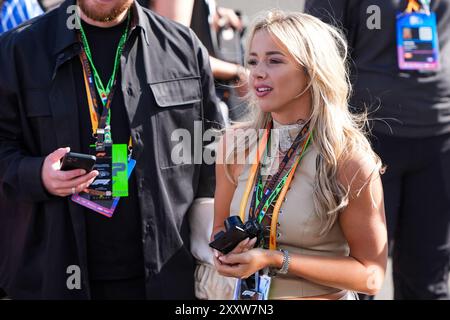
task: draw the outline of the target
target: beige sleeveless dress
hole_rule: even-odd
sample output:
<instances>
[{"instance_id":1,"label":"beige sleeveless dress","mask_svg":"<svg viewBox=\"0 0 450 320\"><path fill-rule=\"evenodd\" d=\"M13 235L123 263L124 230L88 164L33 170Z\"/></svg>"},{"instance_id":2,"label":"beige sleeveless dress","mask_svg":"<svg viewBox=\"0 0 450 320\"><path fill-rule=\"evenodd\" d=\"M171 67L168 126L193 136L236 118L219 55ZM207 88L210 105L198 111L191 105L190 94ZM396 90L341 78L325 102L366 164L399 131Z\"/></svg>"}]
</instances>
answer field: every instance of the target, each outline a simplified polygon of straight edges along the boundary
<instances>
[{"instance_id":1,"label":"beige sleeveless dress","mask_svg":"<svg viewBox=\"0 0 450 320\"><path fill-rule=\"evenodd\" d=\"M329 233L321 237L319 235L321 228L321 220L314 211L313 200L313 187L316 168L317 151L312 144L306 152L297 170L279 214L279 225L277 231L277 240L278 248L286 249L293 254L315 255L322 256L349 256L349 247L338 222L334 224ZM288 274L273 277L269 295L270 299L277 299L316 296L337 293L340 289L328 287ZM238 184L230 208L230 215L238 215L241 201L249 175L250 166L246 165L238 180ZM343 299L355 299L353 292L348 292ZM249 210L250 198L246 208L247 215Z\"/></svg>"}]
</instances>

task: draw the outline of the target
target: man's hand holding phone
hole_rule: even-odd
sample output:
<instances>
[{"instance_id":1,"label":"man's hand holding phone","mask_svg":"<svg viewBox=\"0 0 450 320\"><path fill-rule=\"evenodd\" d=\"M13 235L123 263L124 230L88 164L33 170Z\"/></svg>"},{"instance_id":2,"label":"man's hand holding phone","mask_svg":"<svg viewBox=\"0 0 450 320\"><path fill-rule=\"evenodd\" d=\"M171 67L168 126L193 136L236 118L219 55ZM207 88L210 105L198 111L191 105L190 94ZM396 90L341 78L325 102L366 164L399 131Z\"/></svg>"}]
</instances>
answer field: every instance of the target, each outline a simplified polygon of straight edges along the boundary
<instances>
[{"instance_id":1,"label":"man's hand holding phone","mask_svg":"<svg viewBox=\"0 0 450 320\"><path fill-rule=\"evenodd\" d=\"M76 169L65 171L61 170L61 160L70 150L70 148L59 148L45 158L42 168L41 174L43 185L49 193L57 196L64 197L83 191L91 184L98 175L98 171L94 170L87 173L85 169Z\"/></svg>"}]
</instances>

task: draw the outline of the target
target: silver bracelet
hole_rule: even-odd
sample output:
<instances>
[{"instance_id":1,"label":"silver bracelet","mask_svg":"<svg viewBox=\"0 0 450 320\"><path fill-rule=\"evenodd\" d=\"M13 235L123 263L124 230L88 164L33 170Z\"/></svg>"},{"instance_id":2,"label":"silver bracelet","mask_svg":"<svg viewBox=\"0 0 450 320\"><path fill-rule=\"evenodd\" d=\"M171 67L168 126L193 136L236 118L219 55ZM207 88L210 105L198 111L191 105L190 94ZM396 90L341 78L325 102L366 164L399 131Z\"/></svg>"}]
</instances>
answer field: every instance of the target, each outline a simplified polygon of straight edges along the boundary
<instances>
[{"instance_id":1,"label":"silver bracelet","mask_svg":"<svg viewBox=\"0 0 450 320\"><path fill-rule=\"evenodd\" d=\"M283 254L283 260L281 268L278 271L279 274L287 274L288 272L290 261L291 259L288 251L286 250L282 249L280 250Z\"/></svg>"}]
</instances>

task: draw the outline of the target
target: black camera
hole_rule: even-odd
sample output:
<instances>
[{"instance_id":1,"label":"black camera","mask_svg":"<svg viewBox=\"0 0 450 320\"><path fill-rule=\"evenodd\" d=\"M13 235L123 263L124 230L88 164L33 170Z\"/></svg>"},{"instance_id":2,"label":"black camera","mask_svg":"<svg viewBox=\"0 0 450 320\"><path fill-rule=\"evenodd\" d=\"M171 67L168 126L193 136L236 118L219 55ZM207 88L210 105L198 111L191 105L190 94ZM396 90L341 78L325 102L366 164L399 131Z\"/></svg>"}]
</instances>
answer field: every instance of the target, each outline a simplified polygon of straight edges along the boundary
<instances>
[{"instance_id":1,"label":"black camera","mask_svg":"<svg viewBox=\"0 0 450 320\"><path fill-rule=\"evenodd\" d=\"M226 219L224 223L226 231L221 231L214 236L214 241L210 242L209 246L225 254L230 252L242 241L247 238L254 239L256 236L257 240L255 246L257 246L262 238L263 231L263 227L254 219L250 219L244 224L239 216L231 216Z\"/></svg>"}]
</instances>

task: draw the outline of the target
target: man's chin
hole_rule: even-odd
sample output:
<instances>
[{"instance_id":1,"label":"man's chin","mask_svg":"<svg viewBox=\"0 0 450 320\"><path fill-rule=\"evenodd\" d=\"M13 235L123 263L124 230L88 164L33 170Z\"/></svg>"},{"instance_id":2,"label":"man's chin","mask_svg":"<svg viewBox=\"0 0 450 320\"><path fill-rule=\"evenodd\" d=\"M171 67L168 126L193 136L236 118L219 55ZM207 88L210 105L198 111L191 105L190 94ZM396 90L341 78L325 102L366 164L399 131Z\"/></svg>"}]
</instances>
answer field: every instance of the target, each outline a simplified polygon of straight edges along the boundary
<instances>
[{"instance_id":1,"label":"man's chin","mask_svg":"<svg viewBox=\"0 0 450 320\"><path fill-rule=\"evenodd\" d=\"M97 0L79 0L78 3L83 13L90 19L94 21L101 22L107 22L111 21L115 19L124 12L129 9L133 2L132 0L121 1L115 4L115 6L111 7L112 3L117 1Z\"/></svg>"}]
</instances>

